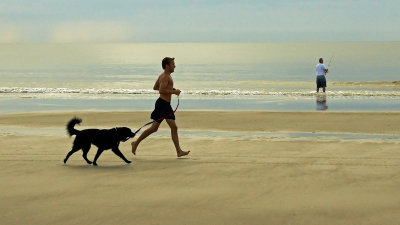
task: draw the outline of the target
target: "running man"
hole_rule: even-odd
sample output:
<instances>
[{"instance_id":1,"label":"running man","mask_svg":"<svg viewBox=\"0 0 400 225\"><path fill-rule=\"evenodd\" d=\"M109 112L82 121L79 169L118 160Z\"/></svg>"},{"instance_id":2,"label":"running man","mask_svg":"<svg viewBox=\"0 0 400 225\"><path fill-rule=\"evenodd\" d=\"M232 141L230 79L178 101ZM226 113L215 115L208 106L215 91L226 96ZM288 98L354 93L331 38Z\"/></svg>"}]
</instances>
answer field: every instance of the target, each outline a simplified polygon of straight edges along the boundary
<instances>
[{"instance_id":1,"label":"running man","mask_svg":"<svg viewBox=\"0 0 400 225\"><path fill-rule=\"evenodd\" d=\"M316 81L317 86L316 90L317 94L319 92L319 88L323 88L323 92L325 93L326 87L326 80L325 76L327 72L328 74L328 69L323 63L323 58L320 58L319 60L319 64L317 64L316 69L316 76L317 74Z\"/></svg>"},{"instance_id":2,"label":"running man","mask_svg":"<svg viewBox=\"0 0 400 225\"><path fill-rule=\"evenodd\" d=\"M139 144L143 140L151 134L157 131L162 121L164 120L163 117L167 116L165 119L171 130L171 136L177 152L177 157L181 157L189 154L190 151L184 151L180 148L178 134L177 132L178 128L175 122L175 116L172 108L170 103L171 101L171 95L174 94L180 96L181 90L173 88L173 80L171 74L174 72L175 66L174 58L166 57L162 60L162 67L164 71L158 78L154 85L153 89L159 91L160 95L155 104L155 108L151 115L151 119L153 119L152 125L142 133L136 141L131 143L132 147L132 153L136 156L136 151Z\"/></svg>"}]
</instances>

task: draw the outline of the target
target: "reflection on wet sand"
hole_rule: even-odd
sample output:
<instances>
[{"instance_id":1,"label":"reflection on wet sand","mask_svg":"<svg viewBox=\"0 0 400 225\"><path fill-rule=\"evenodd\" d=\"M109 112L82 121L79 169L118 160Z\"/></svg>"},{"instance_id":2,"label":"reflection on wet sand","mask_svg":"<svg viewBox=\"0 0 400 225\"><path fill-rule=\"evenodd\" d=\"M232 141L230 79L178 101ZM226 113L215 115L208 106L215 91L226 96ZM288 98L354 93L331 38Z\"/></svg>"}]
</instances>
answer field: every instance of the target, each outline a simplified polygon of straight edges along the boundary
<instances>
[{"instance_id":1,"label":"reflection on wet sand","mask_svg":"<svg viewBox=\"0 0 400 225\"><path fill-rule=\"evenodd\" d=\"M326 94L324 93L320 93L322 94L317 94L316 97L316 110L327 110L328 108L326 97Z\"/></svg>"}]
</instances>

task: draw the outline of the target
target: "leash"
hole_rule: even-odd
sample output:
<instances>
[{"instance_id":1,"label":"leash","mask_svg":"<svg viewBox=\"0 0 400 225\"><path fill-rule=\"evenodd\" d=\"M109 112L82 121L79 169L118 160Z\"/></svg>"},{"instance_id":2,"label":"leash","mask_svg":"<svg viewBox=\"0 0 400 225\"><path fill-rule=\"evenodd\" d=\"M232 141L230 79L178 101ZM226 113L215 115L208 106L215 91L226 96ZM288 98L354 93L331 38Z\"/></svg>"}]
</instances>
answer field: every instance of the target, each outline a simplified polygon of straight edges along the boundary
<instances>
[{"instance_id":1,"label":"leash","mask_svg":"<svg viewBox=\"0 0 400 225\"><path fill-rule=\"evenodd\" d=\"M155 121L162 120L174 114L177 110L179 106L179 95L176 97L178 98L178 102L176 107L174 111L167 115L160 118L156 120L154 120L145 124L136 131L134 132L135 136L142 128L151 124L155 122Z\"/></svg>"}]
</instances>

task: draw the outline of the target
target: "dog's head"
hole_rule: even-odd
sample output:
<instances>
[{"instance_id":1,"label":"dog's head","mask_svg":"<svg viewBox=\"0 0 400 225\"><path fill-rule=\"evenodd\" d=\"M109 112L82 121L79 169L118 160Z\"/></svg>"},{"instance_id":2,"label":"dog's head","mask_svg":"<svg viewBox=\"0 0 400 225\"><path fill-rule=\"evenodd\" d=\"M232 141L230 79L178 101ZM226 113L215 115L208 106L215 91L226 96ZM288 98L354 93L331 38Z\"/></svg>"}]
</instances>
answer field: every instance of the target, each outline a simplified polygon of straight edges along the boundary
<instances>
[{"instance_id":1,"label":"dog's head","mask_svg":"<svg viewBox=\"0 0 400 225\"><path fill-rule=\"evenodd\" d=\"M117 134L117 136L120 141L124 142L131 138L133 138L135 135L136 134L132 132L130 128L124 127L118 127L116 128Z\"/></svg>"}]
</instances>

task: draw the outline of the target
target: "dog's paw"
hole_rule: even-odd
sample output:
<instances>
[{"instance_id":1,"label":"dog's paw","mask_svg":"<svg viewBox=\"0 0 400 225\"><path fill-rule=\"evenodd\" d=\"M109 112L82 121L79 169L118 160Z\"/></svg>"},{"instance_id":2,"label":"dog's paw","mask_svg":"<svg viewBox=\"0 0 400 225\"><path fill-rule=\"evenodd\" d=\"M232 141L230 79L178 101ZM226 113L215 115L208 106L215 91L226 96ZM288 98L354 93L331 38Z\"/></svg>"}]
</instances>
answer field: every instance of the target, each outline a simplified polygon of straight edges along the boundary
<instances>
[{"instance_id":1,"label":"dog's paw","mask_svg":"<svg viewBox=\"0 0 400 225\"><path fill-rule=\"evenodd\" d=\"M92 164L92 162L91 161L87 161L88 164Z\"/></svg>"},{"instance_id":2,"label":"dog's paw","mask_svg":"<svg viewBox=\"0 0 400 225\"><path fill-rule=\"evenodd\" d=\"M95 162L93 162L93 166L97 166L99 165Z\"/></svg>"},{"instance_id":3,"label":"dog's paw","mask_svg":"<svg viewBox=\"0 0 400 225\"><path fill-rule=\"evenodd\" d=\"M63 160L64 164L67 162L67 159L65 159Z\"/></svg>"},{"instance_id":4,"label":"dog's paw","mask_svg":"<svg viewBox=\"0 0 400 225\"><path fill-rule=\"evenodd\" d=\"M128 164L132 162L128 160L128 161L125 162L128 163Z\"/></svg>"}]
</instances>

